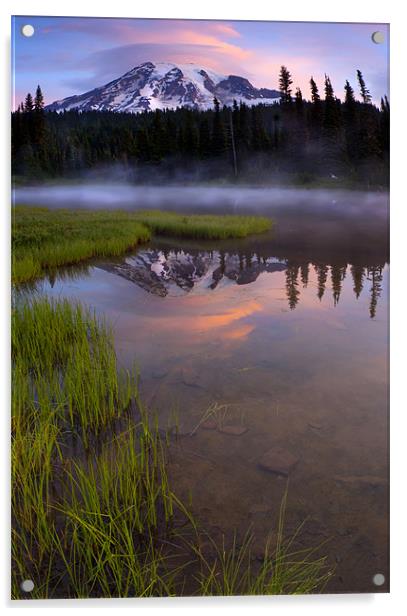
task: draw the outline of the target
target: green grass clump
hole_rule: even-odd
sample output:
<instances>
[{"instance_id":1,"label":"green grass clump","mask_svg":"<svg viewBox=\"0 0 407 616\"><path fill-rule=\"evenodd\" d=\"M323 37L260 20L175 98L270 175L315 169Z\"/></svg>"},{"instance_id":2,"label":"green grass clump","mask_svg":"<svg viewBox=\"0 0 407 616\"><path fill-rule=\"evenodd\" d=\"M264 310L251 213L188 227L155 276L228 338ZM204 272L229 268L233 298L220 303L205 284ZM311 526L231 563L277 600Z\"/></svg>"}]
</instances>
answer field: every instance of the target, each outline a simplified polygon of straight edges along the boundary
<instances>
[{"instance_id":1,"label":"green grass clump","mask_svg":"<svg viewBox=\"0 0 407 616\"><path fill-rule=\"evenodd\" d=\"M225 548L225 541L219 546L210 538L215 556L212 560L208 561L197 547L195 549L199 555L200 571L198 578L200 586L200 594L212 596L304 594L321 592L334 573L327 568L326 557L315 555L323 547L294 549L294 543L301 529L301 525L290 539L284 538L284 526L287 498L287 489L281 501L278 524L275 535L270 534L266 541L263 558L257 567L253 567L253 554L252 549L254 537L249 530L238 545L236 533L229 548ZM274 549L270 548L274 541Z\"/></svg>"},{"instance_id":2,"label":"green grass clump","mask_svg":"<svg viewBox=\"0 0 407 616\"><path fill-rule=\"evenodd\" d=\"M89 429L98 431L105 427L110 420L116 419L130 402L132 382L129 374L123 371L118 375L111 328L79 304L73 305L67 301L53 302L42 298L15 308L12 313L12 353L14 382L13 386L18 395L13 397L13 422L26 413L28 408L34 411L37 407L58 415L73 429L79 426L83 434L83 441L87 442Z\"/></svg>"},{"instance_id":3,"label":"green grass clump","mask_svg":"<svg viewBox=\"0 0 407 616\"><path fill-rule=\"evenodd\" d=\"M122 212L99 212L67 210L49 210L41 208L18 206L13 209L12 234L12 247L13 251L12 268L12 277L13 283L27 282L40 276L45 270L54 269L63 265L73 265L94 257L117 256L150 239L151 233L146 226L135 220L133 215Z\"/></svg>"},{"instance_id":4,"label":"green grass clump","mask_svg":"<svg viewBox=\"0 0 407 616\"><path fill-rule=\"evenodd\" d=\"M159 430L157 418L151 418L138 397L137 378L118 368L110 327L82 306L44 298L12 307L12 598L57 598L169 596L183 594L275 594L318 591L329 577L324 558L314 558L312 549L294 553L282 538L282 512L274 551L266 552L263 563L257 569L252 566L250 539L245 539L239 548L236 541L228 548L214 544L215 556L202 553L197 524L172 489L167 472L168 441ZM35 589L28 595L19 588L23 579L33 579Z\"/></svg>"},{"instance_id":5,"label":"green grass clump","mask_svg":"<svg viewBox=\"0 0 407 616\"><path fill-rule=\"evenodd\" d=\"M186 215L169 212L150 210L137 212L137 218L150 229L153 233L161 235L198 239L215 239L243 238L251 234L263 233L271 228L271 220L263 217L253 216L221 215Z\"/></svg>"},{"instance_id":6,"label":"green grass clump","mask_svg":"<svg viewBox=\"0 0 407 616\"><path fill-rule=\"evenodd\" d=\"M12 503L13 526L12 545L12 593L14 598L24 597L19 585L23 579L32 579L36 585L31 597L141 596L174 594L171 572L167 568L160 541L169 531L177 500L170 490L166 470L166 453L156 422L151 421L138 399L137 380L118 368L110 330L103 321L79 305L42 299L14 307L12 318ZM117 421L121 418L121 428L117 428Z\"/></svg>"},{"instance_id":7,"label":"green grass clump","mask_svg":"<svg viewBox=\"0 0 407 616\"><path fill-rule=\"evenodd\" d=\"M73 265L94 257L118 256L149 240L152 233L191 238L213 239L240 238L252 233L259 233L267 230L272 223L267 219L258 217L193 215L189 216L157 211L128 212L111 211L65 210L18 206L13 209L12 234L12 282L17 284L34 280L48 271L64 265Z\"/></svg>"}]
</instances>

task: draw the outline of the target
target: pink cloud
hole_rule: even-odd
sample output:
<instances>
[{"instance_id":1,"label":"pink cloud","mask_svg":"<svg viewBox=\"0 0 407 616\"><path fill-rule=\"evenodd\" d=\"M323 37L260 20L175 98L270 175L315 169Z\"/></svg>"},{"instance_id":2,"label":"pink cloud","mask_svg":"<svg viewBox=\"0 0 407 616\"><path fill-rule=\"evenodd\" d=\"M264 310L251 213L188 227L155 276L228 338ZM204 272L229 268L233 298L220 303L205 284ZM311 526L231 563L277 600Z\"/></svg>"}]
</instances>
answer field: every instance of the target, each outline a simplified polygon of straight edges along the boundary
<instances>
[{"instance_id":1,"label":"pink cloud","mask_svg":"<svg viewBox=\"0 0 407 616\"><path fill-rule=\"evenodd\" d=\"M243 48L229 43L218 37L208 34L199 33L193 30L186 30L177 33L178 40L182 43L188 43L200 45L205 45L218 48L223 53L237 59L244 59L249 58L252 54L252 52Z\"/></svg>"},{"instance_id":2,"label":"pink cloud","mask_svg":"<svg viewBox=\"0 0 407 616\"><path fill-rule=\"evenodd\" d=\"M151 21L151 28L145 28L146 21L140 22L135 20L135 22L107 20L102 19L97 21L77 20L61 23L45 29L48 32L62 31L87 33L96 36L106 36L106 43L135 44L148 43L181 45L185 44L202 45L217 48L219 52L237 59L242 59L250 57L251 51L230 43L224 39L232 37L236 38L241 36L236 29L226 23L185 21L181 20L161 21Z\"/></svg>"},{"instance_id":3,"label":"pink cloud","mask_svg":"<svg viewBox=\"0 0 407 616\"><path fill-rule=\"evenodd\" d=\"M225 23L214 23L211 28L215 31L221 33L219 34L224 34L230 37L237 38L241 37L241 34L234 28L232 26Z\"/></svg>"}]
</instances>

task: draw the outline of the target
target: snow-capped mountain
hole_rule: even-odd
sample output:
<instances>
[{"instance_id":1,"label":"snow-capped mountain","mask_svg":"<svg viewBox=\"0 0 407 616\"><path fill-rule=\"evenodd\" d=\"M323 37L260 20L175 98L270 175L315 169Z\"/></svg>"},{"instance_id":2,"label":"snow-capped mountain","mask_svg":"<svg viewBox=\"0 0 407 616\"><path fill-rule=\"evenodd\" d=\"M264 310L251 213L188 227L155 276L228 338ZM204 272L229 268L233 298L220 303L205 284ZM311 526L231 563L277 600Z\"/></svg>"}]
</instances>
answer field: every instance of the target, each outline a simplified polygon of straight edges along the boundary
<instances>
[{"instance_id":1,"label":"snow-capped mountain","mask_svg":"<svg viewBox=\"0 0 407 616\"><path fill-rule=\"evenodd\" d=\"M259 103L272 104L279 100L280 92L265 88L256 89L246 78L232 75L226 76L217 74L210 70L204 69L194 64L179 64L146 62L135 67L120 77L103 86L94 89L81 95L76 95L54 102L46 107L47 110L54 111L77 109L84 111L97 110L138 113L146 110L171 109L183 106L205 110L212 107L215 95L222 104L231 105L234 99L245 103L251 106Z\"/></svg>"}]
</instances>

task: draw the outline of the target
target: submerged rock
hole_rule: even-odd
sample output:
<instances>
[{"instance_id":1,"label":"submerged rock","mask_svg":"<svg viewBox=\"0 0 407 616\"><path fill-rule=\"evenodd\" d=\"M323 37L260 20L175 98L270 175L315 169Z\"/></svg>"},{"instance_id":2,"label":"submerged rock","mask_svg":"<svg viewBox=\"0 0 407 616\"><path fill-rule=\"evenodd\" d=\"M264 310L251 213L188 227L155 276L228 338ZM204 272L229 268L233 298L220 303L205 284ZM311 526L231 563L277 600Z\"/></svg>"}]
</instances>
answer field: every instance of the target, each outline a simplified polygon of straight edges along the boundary
<instances>
[{"instance_id":1,"label":"submerged rock","mask_svg":"<svg viewBox=\"0 0 407 616\"><path fill-rule=\"evenodd\" d=\"M288 476L298 462L299 459L289 452L281 448L272 448L261 457L258 463L260 468L269 472L279 475Z\"/></svg>"},{"instance_id":2,"label":"submerged rock","mask_svg":"<svg viewBox=\"0 0 407 616\"><path fill-rule=\"evenodd\" d=\"M248 428L244 426L240 425L226 425L219 428L219 431L222 433L228 434L236 436L240 436L247 432Z\"/></svg>"},{"instance_id":3,"label":"submerged rock","mask_svg":"<svg viewBox=\"0 0 407 616\"><path fill-rule=\"evenodd\" d=\"M191 368L182 368L181 375L181 379L183 384L184 384L191 387L197 387L199 386L200 376L196 371Z\"/></svg>"},{"instance_id":4,"label":"submerged rock","mask_svg":"<svg viewBox=\"0 0 407 616\"><path fill-rule=\"evenodd\" d=\"M152 378L155 379L161 379L167 376L168 374L168 370L162 369L157 369L152 372Z\"/></svg>"}]
</instances>

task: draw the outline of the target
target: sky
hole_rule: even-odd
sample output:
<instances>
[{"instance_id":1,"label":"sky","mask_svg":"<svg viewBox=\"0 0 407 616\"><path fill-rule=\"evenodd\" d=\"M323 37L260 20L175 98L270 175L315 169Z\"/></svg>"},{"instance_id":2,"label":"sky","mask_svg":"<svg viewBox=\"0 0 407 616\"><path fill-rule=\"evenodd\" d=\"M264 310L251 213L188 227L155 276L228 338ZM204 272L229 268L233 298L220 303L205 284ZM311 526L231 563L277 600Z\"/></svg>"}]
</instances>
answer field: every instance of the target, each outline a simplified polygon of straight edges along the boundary
<instances>
[{"instance_id":1,"label":"sky","mask_svg":"<svg viewBox=\"0 0 407 616\"><path fill-rule=\"evenodd\" d=\"M330 76L337 97L343 98L343 86L347 78L357 93L356 69L361 69L374 101L378 104L383 95L388 95L388 52L389 26L385 24L350 24L326 23L180 20L16 16L12 22L12 34L13 107L16 108L28 91L34 94L37 84L41 85L46 104L105 84L143 62L195 63L225 75L235 74L245 77L256 87L278 88L278 76L281 65L286 65L293 76L293 88L300 87L305 98L309 98L309 78L313 76L322 92L325 72ZM28 39L21 34L21 27L30 23L35 29L34 35ZM384 44L375 44L370 37L376 30L386 35Z\"/></svg>"}]
</instances>

